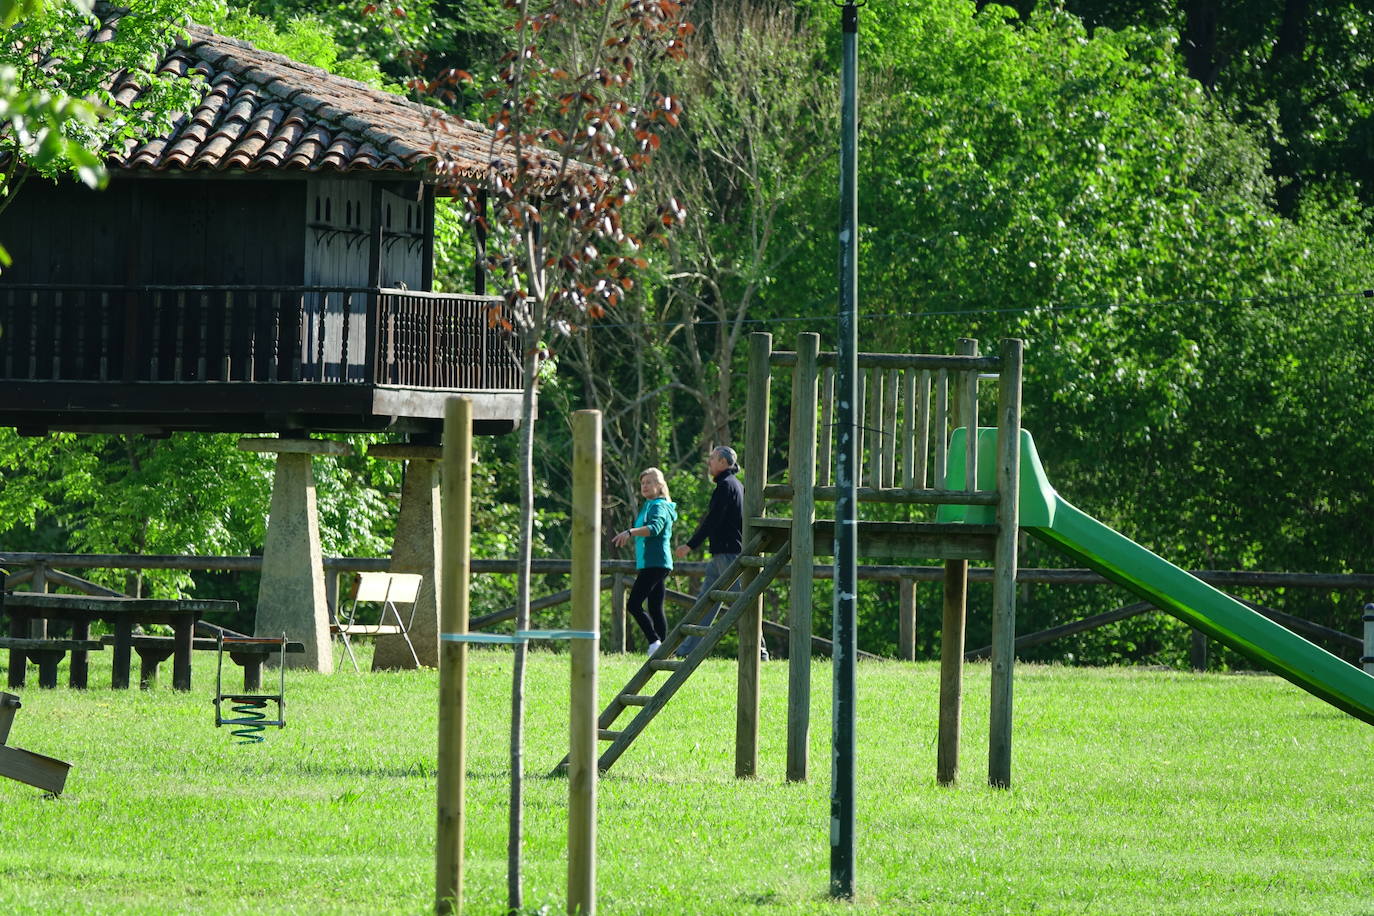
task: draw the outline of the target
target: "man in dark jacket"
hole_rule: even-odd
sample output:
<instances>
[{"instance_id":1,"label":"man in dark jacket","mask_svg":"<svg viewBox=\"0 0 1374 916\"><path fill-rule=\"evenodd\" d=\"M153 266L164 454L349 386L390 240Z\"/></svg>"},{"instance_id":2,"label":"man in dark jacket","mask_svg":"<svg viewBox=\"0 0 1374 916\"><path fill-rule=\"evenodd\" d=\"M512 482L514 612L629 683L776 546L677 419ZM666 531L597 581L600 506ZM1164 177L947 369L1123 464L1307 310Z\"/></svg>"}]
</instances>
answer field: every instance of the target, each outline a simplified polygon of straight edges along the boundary
<instances>
[{"instance_id":1,"label":"man in dark jacket","mask_svg":"<svg viewBox=\"0 0 1374 916\"><path fill-rule=\"evenodd\" d=\"M709 455L707 461L708 472L715 483L706 514L686 543L676 547L675 556L680 560L705 543L711 554L698 596L702 596L714 588L731 589L734 583L717 585L718 580L735 561L742 550L744 497L743 487L737 477L739 469L735 450L726 446L717 446ZM686 657L700 642L697 637L687 637L678 650L679 656ZM703 625L710 626L722 607L717 603L702 621ZM766 649L761 646L762 658L767 659Z\"/></svg>"}]
</instances>

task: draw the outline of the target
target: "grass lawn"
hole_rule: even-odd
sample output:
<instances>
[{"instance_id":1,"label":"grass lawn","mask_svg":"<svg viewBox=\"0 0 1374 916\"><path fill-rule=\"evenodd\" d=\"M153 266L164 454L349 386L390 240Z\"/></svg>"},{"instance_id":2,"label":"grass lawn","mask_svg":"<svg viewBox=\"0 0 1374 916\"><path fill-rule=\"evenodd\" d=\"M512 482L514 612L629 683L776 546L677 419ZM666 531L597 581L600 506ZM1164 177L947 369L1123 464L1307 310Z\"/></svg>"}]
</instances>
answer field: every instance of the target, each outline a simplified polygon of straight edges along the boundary
<instances>
[{"instance_id":1,"label":"grass lawn","mask_svg":"<svg viewBox=\"0 0 1374 916\"><path fill-rule=\"evenodd\" d=\"M962 785L944 790L934 783L937 669L931 664L869 663L859 665L858 898L852 905L828 902L829 666L816 663L810 784L784 783L786 663L764 665L761 776L747 783L733 779L734 664L709 661L600 784L598 903L603 914L871 913L1374 914L1374 730L1274 677L1020 666L1017 671L1012 790L985 787L988 667L973 665L967 671ZM213 656L197 652L194 691L26 690L8 743L73 763L66 794L59 799L0 778L0 913L426 913L432 905L437 673L287 675L288 727L251 746L212 726ZM510 654L474 650L470 670L466 913L499 914L504 908ZM567 781L544 776L566 749L567 657L538 651L530 656L525 900L529 911L563 912ZM600 689L608 699L638 661L606 659ZM109 684L108 653L93 655L91 684Z\"/></svg>"}]
</instances>

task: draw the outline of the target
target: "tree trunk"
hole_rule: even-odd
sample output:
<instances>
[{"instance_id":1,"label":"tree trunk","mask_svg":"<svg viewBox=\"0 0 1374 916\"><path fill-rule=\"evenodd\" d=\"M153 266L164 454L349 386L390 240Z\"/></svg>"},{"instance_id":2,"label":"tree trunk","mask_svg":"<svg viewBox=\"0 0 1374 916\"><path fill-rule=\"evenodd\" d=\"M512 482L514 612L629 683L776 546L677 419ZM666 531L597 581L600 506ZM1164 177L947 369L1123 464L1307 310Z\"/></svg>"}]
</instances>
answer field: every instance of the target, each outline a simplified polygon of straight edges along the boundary
<instances>
[{"instance_id":1,"label":"tree trunk","mask_svg":"<svg viewBox=\"0 0 1374 916\"><path fill-rule=\"evenodd\" d=\"M1303 177L1300 171L1300 165L1304 152L1301 147L1306 110L1304 81L1297 78L1307 41L1307 23L1310 12L1311 0L1285 0L1274 47L1268 66L1268 79L1278 106L1278 121L1282 144L1273 149L1273 166L1276 180L1276 200L1280 213L1290 218L1297 213L1303 189Z\"/></svg>"},{"instance_id":2,"label":"tree trunk","mask_svg":"<svg viewBox=\"0 0 1374 916\"><path fill-rule=\"evenodd\" d=\"M1182 37L1182 52L1189 74L1209 91L1214 89L1220 67L1216 58L1216 47L1219 16L1219 0L1188 0L1184 7L1185 20Z\"/></svg>"},{"instance_id":3,"label":"tree trunk","mask_svg":"<svg viewBox=\"0 0 1374 916\"><path fill-rule=\"evenodd\" d=\"M533 439L534 431L533 408L537 382L537 342L527 340L523 359L524 385L521 404L520 461L521 506L516 603L516 630L529 629L533 517ZM509 821L508 838L508 909L516 913L522 908L523 750L524 695L527 645L518 641L514 646L511 703Z\"/></svg>"}]
</instances>

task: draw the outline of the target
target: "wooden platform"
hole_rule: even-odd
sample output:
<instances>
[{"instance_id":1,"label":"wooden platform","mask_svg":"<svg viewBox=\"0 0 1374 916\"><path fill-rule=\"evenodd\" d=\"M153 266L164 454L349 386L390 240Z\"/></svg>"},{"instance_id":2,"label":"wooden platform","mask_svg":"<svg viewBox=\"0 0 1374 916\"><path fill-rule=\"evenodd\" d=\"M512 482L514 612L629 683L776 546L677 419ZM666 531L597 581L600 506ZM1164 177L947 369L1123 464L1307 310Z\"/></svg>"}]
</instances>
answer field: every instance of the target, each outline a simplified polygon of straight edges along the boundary
<instances>
[{"instance_id":1,"label":"wooden platform","mask_svg":"<svg viewBox=\"0 0 1374 916\"><path fill-rule=\"evenodd\" d=\"M997 526L983 525L905 522L862 521L859 526L858 541L858 555L867 558L909 558L993 560ZM792 518L751 518L750 525L764 536L762 550L771 551L791 536ZM813 554L818 557L833 556L834 520L818 519L813 524Z\"/></svg>"}]
</instances>

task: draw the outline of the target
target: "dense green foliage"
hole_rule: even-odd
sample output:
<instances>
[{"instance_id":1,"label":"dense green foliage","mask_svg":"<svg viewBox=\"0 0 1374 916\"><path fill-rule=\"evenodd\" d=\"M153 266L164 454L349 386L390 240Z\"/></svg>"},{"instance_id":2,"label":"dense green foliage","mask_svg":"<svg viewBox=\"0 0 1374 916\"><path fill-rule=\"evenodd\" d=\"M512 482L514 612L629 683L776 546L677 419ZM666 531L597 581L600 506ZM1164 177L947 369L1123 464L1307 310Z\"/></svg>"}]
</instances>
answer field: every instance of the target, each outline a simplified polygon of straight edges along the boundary
<instances>
[{"instance_id":1,"label":"dense green foliage","mask_svg":"<svg viewBox=\"0 0 1374 916\"><path fill-rule=\"evenodd\" d=\"M1019 666L1011 791L986 788L988 667L971 665L966 683L961 785L949 790L934 785L937 668L881 662L858 666L857 899L842 912L888 913L1352 914L1367 912L1374 824L1350 793L1366 781L1374 731L1276 678ZM26 691L8 743L72 763L65 796L51 801L27 786L0 778L0 910L16 913L430 913L434 886L436 677L433 671L362 675L287 673L287 728L267 730L263 744L241 746L212 719L213 665L197 652L193 691L110 692L107 653L93 659L91 691ZM603 914L834 914L827 889L829 690L814 690L809 783L784 783L786 664L763 666L760 778L733 778L735 665L709 660L599 785L598 904ZM510 652L473 650L469 678L465 911L475 916L503 913ZM537 652L530 663L528 750L527 912L563 912L566 886L567 780L541 776L567 749L567 655ZM599 676L604 697L625 681L638 660L605 658ZM812 677L823 685L829 666L817 661Z\"/></svg>"}]
</instances>

